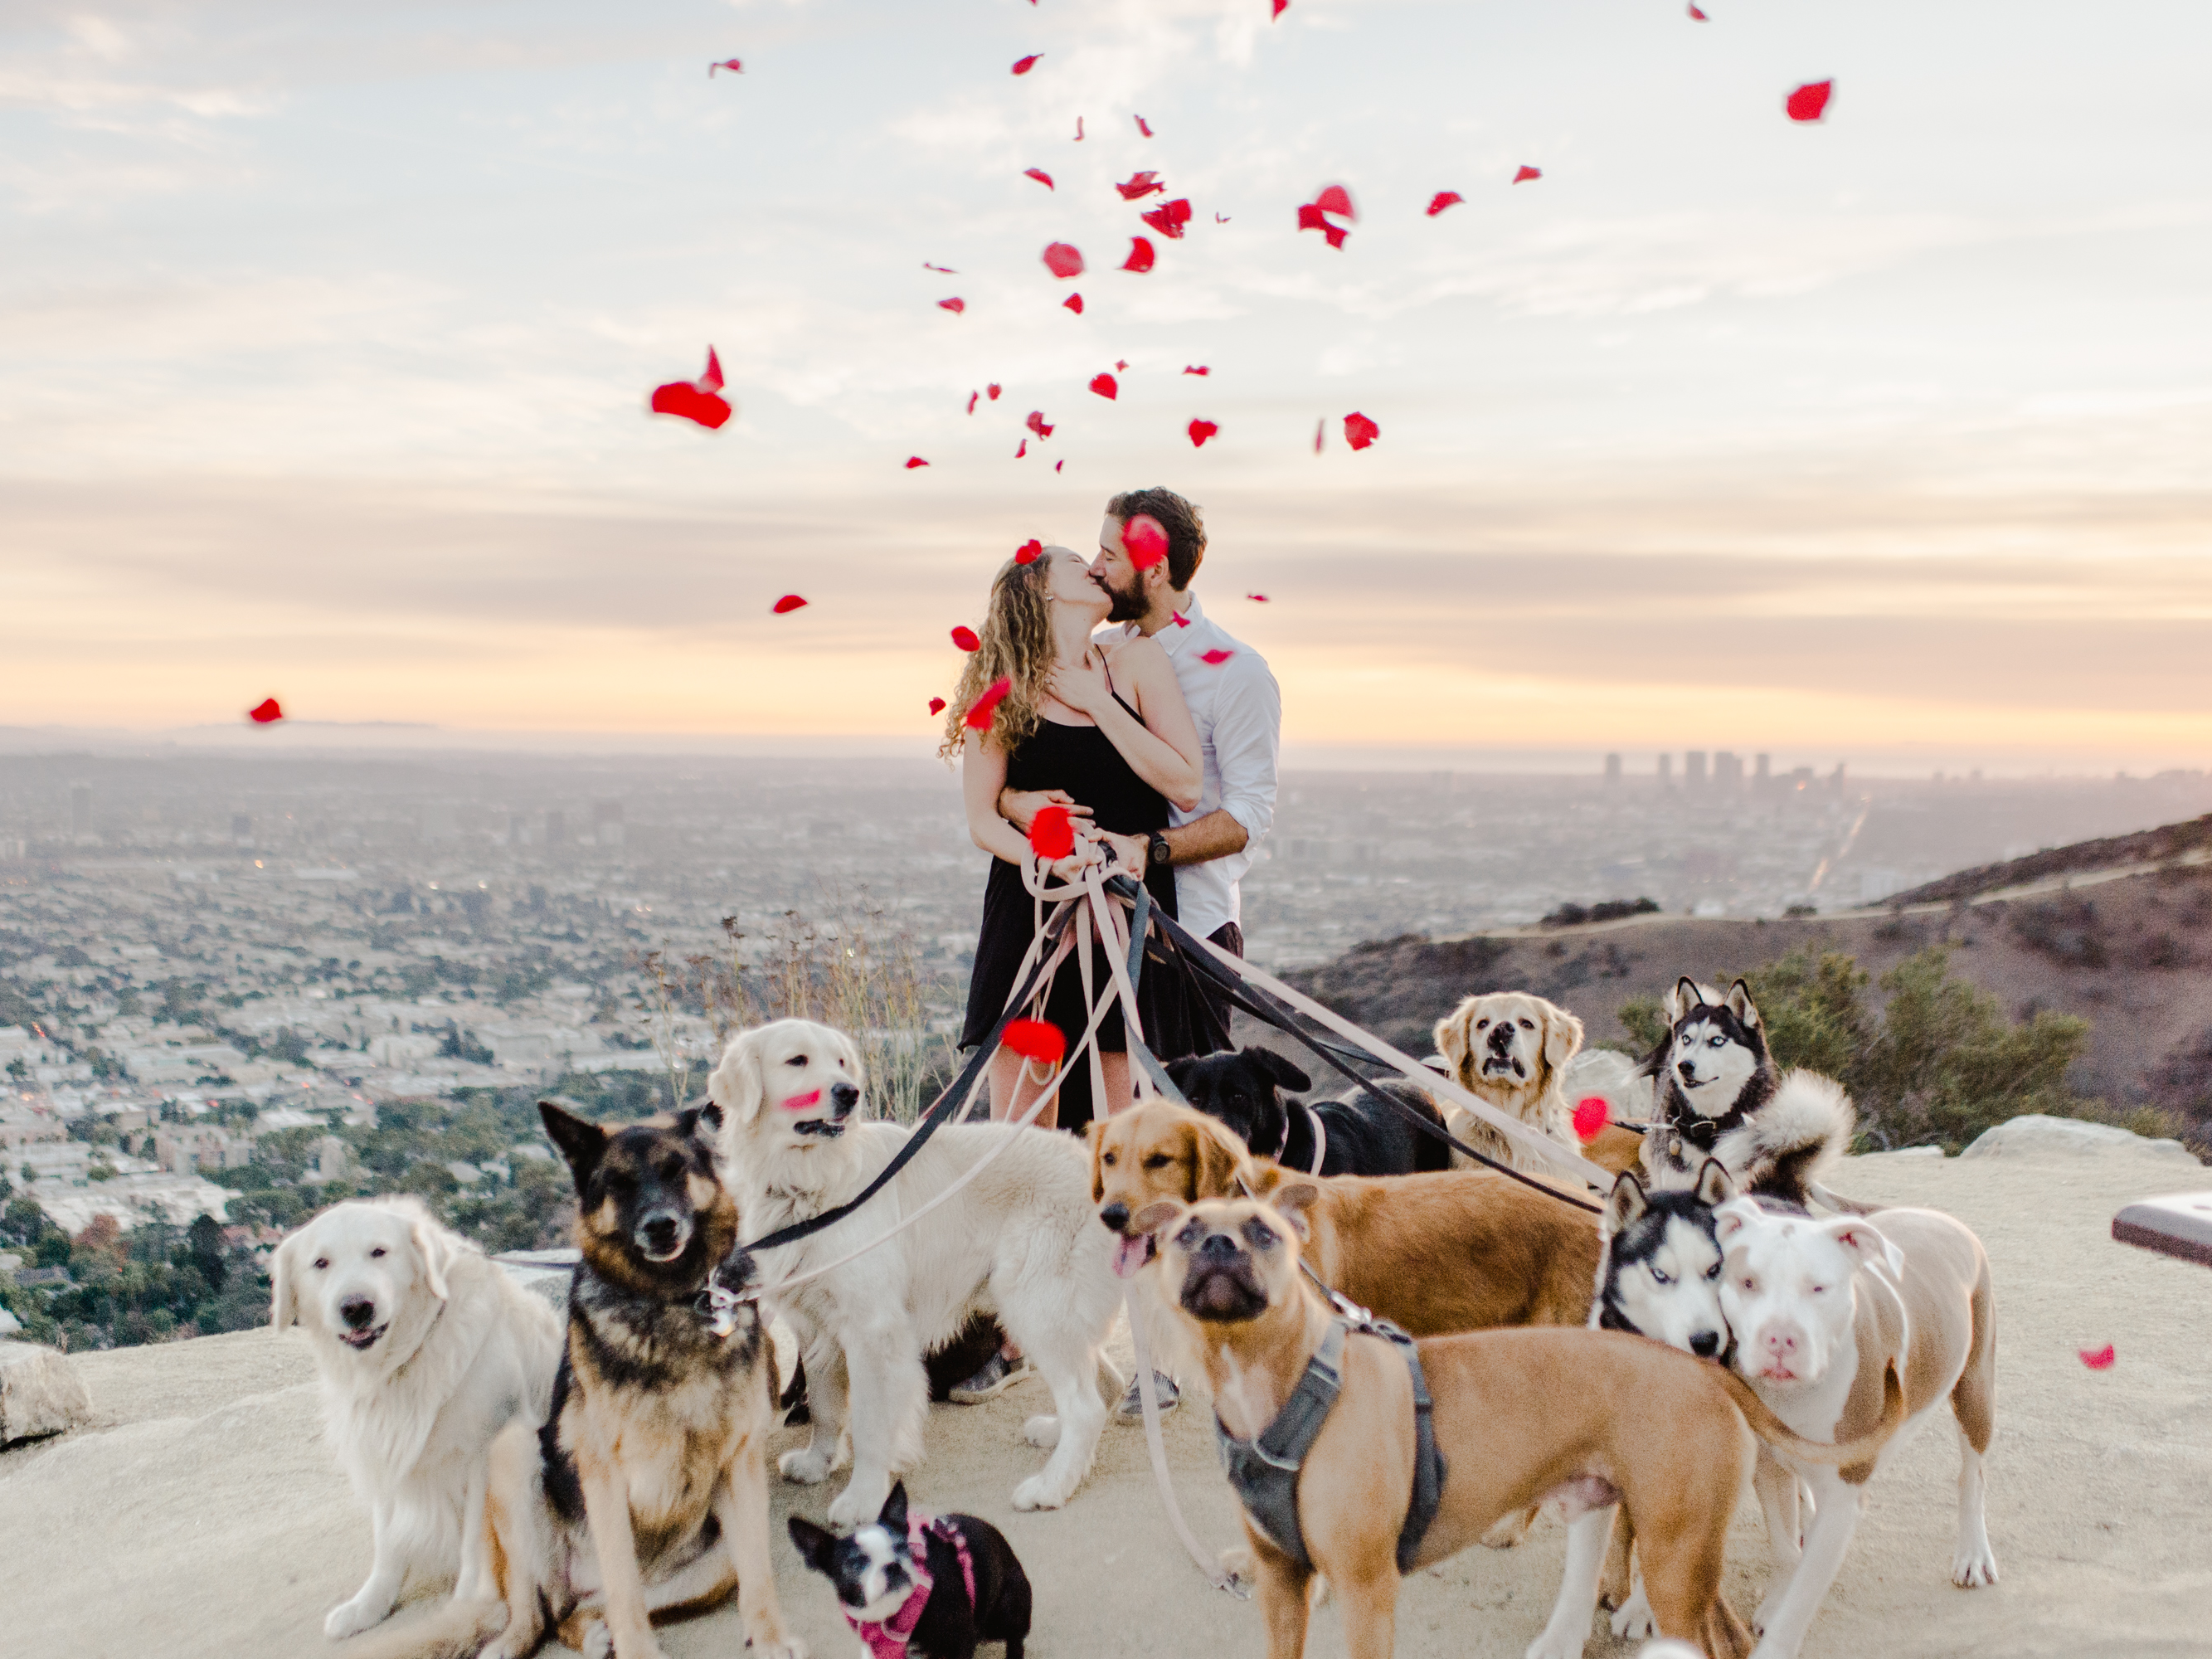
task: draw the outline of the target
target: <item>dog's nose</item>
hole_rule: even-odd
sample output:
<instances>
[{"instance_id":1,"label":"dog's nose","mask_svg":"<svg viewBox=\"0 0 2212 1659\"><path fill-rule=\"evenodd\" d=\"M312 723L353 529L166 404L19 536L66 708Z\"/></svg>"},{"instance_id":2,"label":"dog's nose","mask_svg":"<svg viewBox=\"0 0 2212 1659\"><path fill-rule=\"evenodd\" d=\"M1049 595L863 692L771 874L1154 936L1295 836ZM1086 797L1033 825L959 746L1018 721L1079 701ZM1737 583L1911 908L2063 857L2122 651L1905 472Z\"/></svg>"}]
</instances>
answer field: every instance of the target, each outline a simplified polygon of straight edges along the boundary
<instances>
[{"instance_id":1,"label":"dog's nose","mask_svg":"<svg viewBox=\"0 0 2212 1659\"><path fill-rule=\"evenodd\" d=\"M1502 1054L1511 1046L1515 1028L1507 1024L1500 1024L1492 1029L1487 1039L1490 1048Z\"/></svg>"},{"instance_id":2,"label":"dog's nose","mask_svg":"<svg viewBox=\"0 0 2212 1659\"><path fill-rule=\"evenodd\" d=\"M340 1316L349 1327L357 1331L367 1328L373 1322L376 1306L372 1299L363 1296L356 1295L345 1297L339 1305Z\"/></svg>"},{"instance_id":3,"label":"dog's nose","mask_svg":"<svg viewBox=\"0 0 2212 1659\"><path fill-rule=\"evenodd\" d=\"M1205 1239L1196 1254L1201 1257L1223 1258L1234 1259L1240 1252L1237 1241L1229 1234L1218 1232L1210 1235Z\"/></svg>"},{"instance_id":4,"label":"dog's nose","mask_svg":"<svg viewBox=\"0 0 2212 1659\"><path fill-rule=\"evenodd\" d=\"M1110 1230L1118 1233L1123 1231L1129 1218L1130 1212L1126 1203L1118 1200L1104 1206L1099 1212L1099 1220Z\"/></svg>"},{"instance_id":5,"label":"dog's nose","mask_svg":"<svg viewBox=\"0 0 2212 1659\"><path fill-rule=\"evenodd\" d=\"M858 1104L861 1094L858 1086L848 1081L841 1081L833 1085L830 1091L831 1104L836 1114L840 1116L849 1114Z\"/></svg>"},{"instance_id":6,"label":"dog's nose","mask_svg":"<svg viewBox=\"0 0 2212 1659\"><path fill-rule=\"evenodd\" d=\"M1766 1351L1776 1357L1786 1357L1794 1352L1798 1345L1796 1335L1787 1329L1771 1328L1763 1334L1762 1343Z\"/></svg>"},{"instance_id":7,"label":"dog's nose","mask_svg":"<svg viewBox=\"0 0 2212 1659\"><path fill-rule=\"evenodd\" d=\"M1695 1080L1695 1068L1693 1063L1686 1060L1677 1063L1676 1071L1685 1081Z\"/></svg>"},{"instance_id":8,"label":"dog's nose","mask_svg":"<svg viewBox=\"0 0 2212 1659\"><path fill-rule=\"evenodd\" d=\"M666 1213L656 1213L647 1218L639 1229L648 1248L656 1252L665 1252L673 1249L679 1236L679 1226L677 1218Z\"/></svg>"},{"instance_id":9,"label":"dog's nose","mask_svg":"<svg viewBox=\"0 0 2212 1659\"><path fill-rule=\"evenodd\" d=\"M1689 1344L1691 1351L1699 1358L1713 1358L1720 1348L1721 1340L1719 1333L1712 1331L1699 1331L1691 1336Z\"/></svg>"}]
</instances>

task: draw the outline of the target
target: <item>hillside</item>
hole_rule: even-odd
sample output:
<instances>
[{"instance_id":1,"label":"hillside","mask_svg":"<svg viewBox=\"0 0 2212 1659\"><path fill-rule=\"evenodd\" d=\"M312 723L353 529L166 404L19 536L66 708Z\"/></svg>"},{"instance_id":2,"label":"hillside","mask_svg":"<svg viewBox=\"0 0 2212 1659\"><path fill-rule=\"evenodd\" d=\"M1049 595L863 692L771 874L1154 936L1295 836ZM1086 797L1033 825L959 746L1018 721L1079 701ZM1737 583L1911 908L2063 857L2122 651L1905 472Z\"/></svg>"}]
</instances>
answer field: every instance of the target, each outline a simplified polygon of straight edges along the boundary
<instances>
[{"instance_id":1,"label":"hillside","mask_svg":"<svg viewBox=\"0 0 2212 1659\"><path fill-rule=\"evenodd\" d=\"M1584 1019L1593 1043L1625 1040L1618 1010L1631 999L1657 997L1681 975L1722 981L1806 946L1848 953L1875 976L1933 943L1953 945L1950 971L1993 995L2008 1016L2022 1019L2039 1010L2080 1015L2093 1024L2087 1048L2069 1078L2075 1091L2119 1109L2158 1106L2185 1119L2201 1152L2212 1139L2212 867L2187 864L2027 896L1967 898L1921 908L1769 921L1643 916L1607 923L1435 940L1414 935L1361 945L1333 962L1291 977L1309 994L1416 1054L1431 1051L1431 1027L1465 994L1491 989L1526 988L1560 1003ZM2072 848L2014 862L2056 872ZM2146 855L2133 836L2108 844L2132 860ZM2021 874L1998 884L2004 890L2036 877Z\"/></svg>"}]
</instances>

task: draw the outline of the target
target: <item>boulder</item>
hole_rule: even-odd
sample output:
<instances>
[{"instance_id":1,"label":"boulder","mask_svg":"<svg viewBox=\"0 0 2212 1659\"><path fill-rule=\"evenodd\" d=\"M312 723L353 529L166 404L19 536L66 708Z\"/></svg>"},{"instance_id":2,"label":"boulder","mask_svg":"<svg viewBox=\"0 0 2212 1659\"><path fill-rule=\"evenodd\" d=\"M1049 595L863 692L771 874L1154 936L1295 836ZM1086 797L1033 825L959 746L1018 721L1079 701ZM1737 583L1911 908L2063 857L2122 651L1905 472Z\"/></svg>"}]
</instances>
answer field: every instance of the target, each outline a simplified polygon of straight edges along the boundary
<instances>
[{"instance_id":1,"label":"boulder","mask_svg":"<svg viewBox=\"0 0 2212 1659\"><path fill-rule=\"evenodd\" d=\"M93 1409L88 1390L64 1355L53 1349L28 1343L0 1340L0 1444L56 1434L90 1422Z\"/></svg>"},{"instance_id":2,"label":"boulder","mask_svg":"<svg viewBox=\"0 0 2212 1659\"><path fill-rule=\"evenodd\" d=\"M2177 1139L2145 1138L2115 1126L2033 1113L2016 1117L1987 1130L1959 1154L1964 1158L2012 1155L2070 1156L2114 1152L2199 1167L2197 1158Z\"/></svg>"}]
</instances>

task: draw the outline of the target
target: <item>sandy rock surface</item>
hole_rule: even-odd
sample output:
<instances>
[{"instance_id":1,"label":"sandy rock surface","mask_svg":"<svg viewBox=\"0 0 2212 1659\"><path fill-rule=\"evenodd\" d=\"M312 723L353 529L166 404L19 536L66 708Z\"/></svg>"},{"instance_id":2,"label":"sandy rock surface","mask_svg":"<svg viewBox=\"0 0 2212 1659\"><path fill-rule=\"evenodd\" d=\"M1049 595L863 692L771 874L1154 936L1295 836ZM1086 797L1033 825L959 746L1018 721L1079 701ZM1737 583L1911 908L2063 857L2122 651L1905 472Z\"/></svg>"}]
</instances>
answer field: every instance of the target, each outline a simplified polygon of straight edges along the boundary
<instances>
[{"instance_id":1,"label":"sandy rock surface","mask_svg":"<svg viewBox=\"0 0 2212 1659\"><path fill-rule=\"evenodd\" d=\"M1948 1585L1957 1458L1948 1425L1929 1429L1875 1485L1870 1514L1805 1650L1809 1659L2203 1654L2212 1600L2212 1273L2112 1243L2110 1217L2128 1200L2212 1185L2203 1168L2139 1143L1964 1160L1902 1154L1851 1160L1836 1176L1838 1191L1871 1200L1923 1202L1954 1212L1981 1233L1995 1263L1999 1303L1998 1433L1990 1460L1990 1526L2004 1582L1972 1593ZM94 1427L0 1461L0 1589L8 1651L93 1659L283 1659L344 1651L319 1635L323 1613L356 1589L369 1564L368 1523L322 1443L312 1364L301 1341L263 1332L77 1359L98 1407ZM920 1504L982 1514L1004 1528L1036 1584L1038 1659L1202 1654L1255 1659L1265 1650L1258 1610L1209 1591L1184 1559L1161 1513L1138 1430L1109 1425L1096 1472L1066 1511L1015 1516L1006 1498L1042 1455L1020 1442L1020 1423L1045 1401L1033 1382L982 1407L933 1409L927 1462L908 1483ZM1473 1550L1407 1583L1400 1603L1398 1652L1426 1659L1517 1659L1547 1617L1563 1560L1564 1530L1547 1521L1519 1550ZM857 1653L824 1581L805 1572L782 1540L785 1513L821 1516L835 1489L774 1485L779 1586L788 1615L818 1656ZM1170 1451L1185 1510L1202 1539L1225 1546L1240 1535L1200 1403L1170 1419ZM1755 1607L1769 1575L1762 1524L1747 1497L1732 1537L1728 1589L1740 1612ZM740 1626L729 1611L665 1633L672 1659L741 1652ZM1341 1654L1340 1626L1328 1608L1317 1618L1311 1652ZM2114 1345L2114 1367L2091 1372L2076 1354ZM1594 1634L1591 1659L1613 1659L1630 1646Z\"/></svg>"}]
</instances>

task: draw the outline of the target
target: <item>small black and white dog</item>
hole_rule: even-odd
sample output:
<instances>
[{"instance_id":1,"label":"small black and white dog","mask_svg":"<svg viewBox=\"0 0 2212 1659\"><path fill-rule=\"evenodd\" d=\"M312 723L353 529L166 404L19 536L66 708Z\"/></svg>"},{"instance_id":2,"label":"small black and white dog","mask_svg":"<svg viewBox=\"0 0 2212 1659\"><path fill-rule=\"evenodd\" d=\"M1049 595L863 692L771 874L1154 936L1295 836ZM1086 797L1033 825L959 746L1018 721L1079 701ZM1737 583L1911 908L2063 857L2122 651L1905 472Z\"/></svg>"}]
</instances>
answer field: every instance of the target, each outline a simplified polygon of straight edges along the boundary
<instances>
[{"instance_id":1,"label":"small black and white dog","mask_svg":"<svg viewBox=\"0 0 2212 1659\"><path fill-rule=\"evenodd\" d=\"M846 1539L799 1516L787 1520L790 1536L807 1565L831 1580L844 1614L874 1659L899 1659L908 1653L933 1659L971 1659L979 1643L1004 1642L1007 1659L1021 1659L1032 1617L1032 1589L1024 1571L1002 1534L988 1521L960 1513L931 1517L909 1510L903 1482L896 1483L876 1520Z\"/></svg>"},{"instance_id":2,"label":"small black and white dog","mask_svg":"<svg viewBox=\"0 0 2212 1659\"><path fill-rule=\"evenodd\" d=\"M1255 1045L1239 1051L1182 1058L1168 1063L1167 1073L1194 1108L1220 1121L1256 1155L1273 1158L1287 1169L1319 1175L1394 1176L1449 1169L1449 1146L1357 1091L1344 1097L1309 1102L1285 1097L1285 1091L1308 1091L1312 1082L1303 1070L1280 1055ZM1443 1129L1443 1118L1425 1092L1403 1083L1383 1081L1376 1085Z\"/></svg>"}]
</instances>

